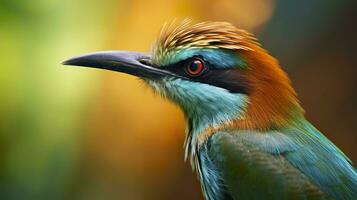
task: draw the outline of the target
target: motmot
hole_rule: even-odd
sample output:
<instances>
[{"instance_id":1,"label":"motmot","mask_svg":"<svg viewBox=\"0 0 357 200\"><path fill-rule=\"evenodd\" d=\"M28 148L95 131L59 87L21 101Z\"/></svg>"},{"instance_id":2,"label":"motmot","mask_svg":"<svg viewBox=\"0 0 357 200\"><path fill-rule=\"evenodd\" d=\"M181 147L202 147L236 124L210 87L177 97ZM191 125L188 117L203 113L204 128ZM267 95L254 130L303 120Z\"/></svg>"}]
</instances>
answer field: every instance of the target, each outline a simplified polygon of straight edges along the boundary
<instances>
[{"instance_id":1,"label":"motmot","mask_svg":"<svg viewBox=\"0 0 357 200\"><path fill-rule=\"evenodd\" d=\"M165 26L154 43L150 54L127 51L104 51L87 54L64 61L64 65L92 67L126 73L140 78L157 93L176 104L182 109L187 125L185 144L185 159L189 160L198 175L205 200L225 200L238 199L242 200L267 199L357 199L357 173L348 157L305 118L304 111L299 102L295 91L288 76L280 66L279 62L264 49L254 35L227 22L215 22L209 21L197 23L187 20L177 23L172 23Z\"/></svg>"}]
</instances>

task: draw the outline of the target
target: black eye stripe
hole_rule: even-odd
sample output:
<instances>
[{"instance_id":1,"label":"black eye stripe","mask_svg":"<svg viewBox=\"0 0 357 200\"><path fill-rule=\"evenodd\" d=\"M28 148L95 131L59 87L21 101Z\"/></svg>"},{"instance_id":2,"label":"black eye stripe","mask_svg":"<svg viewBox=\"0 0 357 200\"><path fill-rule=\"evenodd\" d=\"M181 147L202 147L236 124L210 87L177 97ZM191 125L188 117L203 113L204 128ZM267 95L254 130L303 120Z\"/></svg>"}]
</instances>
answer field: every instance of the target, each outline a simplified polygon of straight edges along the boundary
<instances>
[{"instance_id":1,"label":"black eye stripe","mask_svg":"<svg viewBox=\"0 0 357 200\"><path fill-rule=\"evenodd\" d=\"M216 67L208 62L206 62L201 56L196 56L165 67L163 68L171 72L187 78L193 81L198 82L209 84L214 86L223 88L228 90L233 93L240 93L249 94L249 85L248 81L245 76L242 75L238 70L234 69L220 69ZM186 65L196 59L200 59L204 62L205 66L205 70L198 76L189 76L185 70Z\"/></svg>"},{"instance_id":2,"label":"black eye stripe","mask_svg":"<svg viewBox=\"0 0 357 200\"><path fill-rule=\"evenodd\" d=\"M238 70L234 69L213 69L206 74L200 78L199 82L207 83L208 84L227 89L228 90L233 93L241 93L248 94L249 92L249 84L247 79L241 74L240 74Z\"/></svg>"}]
</instances>

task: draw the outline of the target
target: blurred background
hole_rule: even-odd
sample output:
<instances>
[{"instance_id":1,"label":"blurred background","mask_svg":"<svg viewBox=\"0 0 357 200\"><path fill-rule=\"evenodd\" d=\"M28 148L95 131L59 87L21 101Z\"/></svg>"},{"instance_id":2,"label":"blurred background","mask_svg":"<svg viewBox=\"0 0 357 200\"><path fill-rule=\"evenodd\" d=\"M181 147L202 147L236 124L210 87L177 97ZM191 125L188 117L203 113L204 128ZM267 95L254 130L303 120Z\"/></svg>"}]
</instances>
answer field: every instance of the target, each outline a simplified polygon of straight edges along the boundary
<instances>
[{"instance_id":1,"label":"blurred background","mask_svg":"<svg viewBox=\"0 0 357 200\"><path fill-rule=\"evenodd\" d=\"M123 74L93 69L60 66L61 61L74 56L93 51L113 49L148 51L164 22L189 17L196 21L207 20L224 20L255 33L263 44L281 63L292 79L308 118L352 159L357 164L357 104L357 62L356 58L357 32L357 1L315 0L217 0L172 0L168 1L148 0L0 0L0 199L10 200L35 199L68 199L89 200L106 199L111 200L202 199L199 184L188 163L183 162L184 121L182 113L177 107L155 95L135 78Z\"/></svg>"}]
</instances>

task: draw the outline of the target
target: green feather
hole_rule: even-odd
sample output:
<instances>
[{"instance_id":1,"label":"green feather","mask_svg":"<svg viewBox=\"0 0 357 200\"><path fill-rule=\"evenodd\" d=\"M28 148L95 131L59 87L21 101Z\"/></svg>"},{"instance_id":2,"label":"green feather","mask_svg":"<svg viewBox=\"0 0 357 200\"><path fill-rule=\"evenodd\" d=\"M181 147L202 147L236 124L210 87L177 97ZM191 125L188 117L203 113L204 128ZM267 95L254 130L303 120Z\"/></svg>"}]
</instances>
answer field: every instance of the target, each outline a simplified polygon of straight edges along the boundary
<instances>
[{"instance_id":1,"label":"green feather","mask_svg":"<svg viewBox=\"0 0 357 200\"><path fill-rule=\"evenodd\" d=\"M357 176L356 172L351 165L344 154L325 137L310 125L307 121L302 120L298 128L286 128L285 130L268 132L264 133L251 131L236 131L218 132L211 137L210 144L209 157L216 166L222 177L229 192L234 199L357 199Z\"/></svg>"}]
</instances>

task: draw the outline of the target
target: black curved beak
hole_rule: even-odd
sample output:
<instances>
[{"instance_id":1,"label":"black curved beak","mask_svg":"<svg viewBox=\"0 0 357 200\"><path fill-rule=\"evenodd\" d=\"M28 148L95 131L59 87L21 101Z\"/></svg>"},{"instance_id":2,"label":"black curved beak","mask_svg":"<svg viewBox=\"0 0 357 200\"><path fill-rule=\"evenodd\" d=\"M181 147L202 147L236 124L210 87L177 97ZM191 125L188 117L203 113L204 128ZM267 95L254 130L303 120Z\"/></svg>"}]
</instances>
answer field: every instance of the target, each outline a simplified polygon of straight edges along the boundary
<instances>
[{"instance_id":1,"label":"black curved beak","mask_svg":"<svg viewBox=\"0 0 357 200\"><path fill-rule=\"evenodd\" d=\"M174 76L178 77L177 75L163 69L158 68L151 65L151 60L150 56L143 53L126 51L103 51L101 52L96 52L72 58L63 62L62 65L69 65L89 67L121 72L129 74L143 78L156 79L162 78L166 76Z\"/></svg>"}]
</instances>

